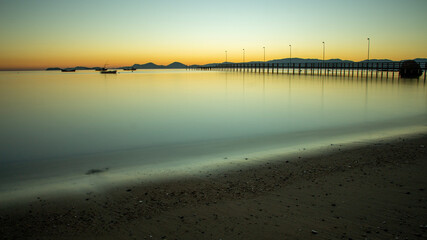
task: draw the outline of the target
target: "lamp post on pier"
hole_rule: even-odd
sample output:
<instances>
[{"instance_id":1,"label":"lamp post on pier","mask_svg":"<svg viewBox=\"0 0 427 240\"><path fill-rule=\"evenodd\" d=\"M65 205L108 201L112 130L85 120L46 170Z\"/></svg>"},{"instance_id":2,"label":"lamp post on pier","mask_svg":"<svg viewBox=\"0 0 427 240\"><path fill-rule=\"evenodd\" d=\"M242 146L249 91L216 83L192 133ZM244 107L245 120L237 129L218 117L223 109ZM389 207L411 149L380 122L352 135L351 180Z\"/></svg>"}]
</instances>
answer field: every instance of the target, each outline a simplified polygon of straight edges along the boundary
<instances>
[{"instance_id":1,"label":"lamp post on pier","mask_svg":"<svg viewBox=\"0 0 427 240\"><path fill-rule=\"evenodd\" d=\"M245 63L245 49L243 49L243 63Z\"/></svg>"},{"instance_id":2,"label":"lamp post on pier","mask_svg":"<svg viewBox=\"0 0 427 240\"><path fill-rule=\"evenodd\" d=\"M289 45L290 49L290 58L289 62L290 60L290 64L291 66L291 61L292 57L291 52L292 47L293 46Z\"/></svg>"},{"instance_id":3,"label":"lamp post on pier","mask_svg":"<svg viewBox=\"0 0 427 240\"><path fill-rule=\"evenodd\" d=\"M265 62L265 47L263 47L264 53L264 64Z\"/></svg>"},{"instance_id":4,"label":"lamp post on pier","mask_svg":"<svg viewBox=\"0 0 427 240\"><path fill-rule=\"evenodd\" d=\"M369 58L370 50L370 39L369 37L367 38L368 44L368 56L366 70L366 77L368 76L369 68L369 64L370 56ZM371 72L371 76L373 74L372 70Z\"/></svg>"},{"instance_id":5,"label":"lamp post on pier","mask_svg":"<svg viewBox=\"0 0 427 240\"><path fill-rule=\"evenodd\" d=\"M228 51L225 51L225 55L226 57L225 62L226 64L228 59L227 52Z\"/></svg>"},{"instance_id":6,"label":"lamp post on pier","mask_svg":"<svg viewBox=\"0 0 427 240\"><path fill-rule=\"evenodd\" d=\"M324 41L322 42L323 46L323 55L322 64L322 68L326 67L325 66L325 62L324 64L325 58L325 42ZM320 70L320 74L321 73L324 71Z\"/></svg>"},{"instance_id":7,"label":"lamp post on pier","mask_svg":"<svg viewBox=\"0 0 427 240\"><path fill-rule=\"evenodd\" d=\"M367 38L368 42L368 59L367 59L369 63L369 61L370 47L370 38Z\"/></svg>"},{"instance_id":8,"label":"lamp post on pier","mask_svg":"<svg viewBox=\"0 0 427 240\"><path fill-rule=\"evenodd\" d=\"M324 65L325 57L325 42L321 42L323 43L323 61L322 59Z\"/></svg>"}]
</instances>

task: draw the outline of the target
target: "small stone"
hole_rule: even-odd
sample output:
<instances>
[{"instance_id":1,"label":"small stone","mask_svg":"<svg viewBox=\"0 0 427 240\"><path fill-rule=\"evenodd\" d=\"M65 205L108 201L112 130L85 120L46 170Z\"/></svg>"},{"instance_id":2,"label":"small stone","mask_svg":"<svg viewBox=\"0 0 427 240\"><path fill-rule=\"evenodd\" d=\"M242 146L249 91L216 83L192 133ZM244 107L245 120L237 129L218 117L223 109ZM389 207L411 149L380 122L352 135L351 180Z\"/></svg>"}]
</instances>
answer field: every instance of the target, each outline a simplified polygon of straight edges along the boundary
<instances>
[{"instance_id":1,"label":"small stone","mask_svg":"<svg viewBox=\"0 0 427 240\"><path fill-rule=\"evenodd\" d=\"M317 234L319 233L315 230L311 230L312 234Z\"/></svg>"},{"instance_id":2,"label":"small stone","mask_svg":"<svg viewBox=\"0 0 427 240\"><path fill-rule=\"evenodd\" d=\"M91 169L86 172L86 175L96 174L104 172L108 170L108 168L104 169L106 170L98 169Z\"/></svg>"}]
</instances>

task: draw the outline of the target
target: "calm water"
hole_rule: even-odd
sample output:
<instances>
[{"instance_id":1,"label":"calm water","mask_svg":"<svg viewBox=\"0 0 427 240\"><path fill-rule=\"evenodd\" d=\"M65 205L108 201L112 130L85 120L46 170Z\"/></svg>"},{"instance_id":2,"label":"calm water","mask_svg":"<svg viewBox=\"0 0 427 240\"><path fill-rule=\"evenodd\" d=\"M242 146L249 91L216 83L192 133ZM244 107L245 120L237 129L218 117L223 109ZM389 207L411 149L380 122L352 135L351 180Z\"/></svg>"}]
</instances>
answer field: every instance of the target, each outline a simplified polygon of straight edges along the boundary
<instances>
[{"instance_id":1,"label":"calm water","mask_svg":"<svg viewBox=\"0 0 427 240\"><path fill-rule=\"evenodd\" d=\"M196 161L212 161L228 156L243 157L255 152L289 147L316 142L328 143L332 138L361 134L371 135L405 127L427 126L427 94L426 83L421 80L355 78L323 76L222 72L204 72L177 70L139 71L133 72L121 72L116 75L104 75L91 71L81 71L70 73L40 71L28 72L0 72L0 156L0 191L19 189L17 185L60 176L78 176L84 178L87 170L93 168L109 168L109 172L128 167L185 165L190 158Z\"/></svg>"}]
</instances>

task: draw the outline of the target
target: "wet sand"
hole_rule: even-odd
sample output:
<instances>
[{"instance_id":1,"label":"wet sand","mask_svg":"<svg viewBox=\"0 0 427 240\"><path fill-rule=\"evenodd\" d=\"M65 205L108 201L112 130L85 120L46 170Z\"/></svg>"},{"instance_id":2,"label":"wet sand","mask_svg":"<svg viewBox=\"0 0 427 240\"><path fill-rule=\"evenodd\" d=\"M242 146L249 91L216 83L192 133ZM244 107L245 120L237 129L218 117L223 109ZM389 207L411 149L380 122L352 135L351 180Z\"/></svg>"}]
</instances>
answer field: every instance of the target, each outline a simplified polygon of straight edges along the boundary
<instances>
[{"instance_id":1,"label":"wet sand","mask_svg":"<svg viewBox=\"0 0 427 240\"><path fill-rule=\"evenodd\" d=\"M427 239L427 133L393 140L380 140L369 143L360 143L350 146L334 144L314 155L302 151L292 157L268 160L257 166L237 167L225 172L191 176L154 183L142 183L116 187L105 192L88 192L84 195L60 196L47 199L42 197L36 198L27 203L6 207L0 205L0 238L5 239Z\"/></svg>"}]
</instances>

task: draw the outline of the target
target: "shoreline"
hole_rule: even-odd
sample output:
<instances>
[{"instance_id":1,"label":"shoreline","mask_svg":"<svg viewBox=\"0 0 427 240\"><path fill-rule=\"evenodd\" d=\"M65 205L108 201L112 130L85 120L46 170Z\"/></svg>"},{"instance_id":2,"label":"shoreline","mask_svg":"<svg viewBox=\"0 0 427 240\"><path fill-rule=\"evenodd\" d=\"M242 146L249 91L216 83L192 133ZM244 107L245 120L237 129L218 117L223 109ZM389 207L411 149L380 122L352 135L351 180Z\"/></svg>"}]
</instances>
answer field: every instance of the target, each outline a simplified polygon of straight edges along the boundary
<instances>
[{"instance_id":1,"label":"shoreline","mask_svg":"<svg viewBox=\"0 0 427 240\"><path fill-rule=\"evenodd\" d=\"M39 197L49 199L56 195L76 195L88 192L94 192L107 191L111 186L118 187L141 182L152 182L171 181L182 178L233 171L234 168L252 168L269 161L280 161L285 158L296 158L301 155L305 157L326 154L337 150L330 146L339 144L348 149L359 147L378 141L392 141L401 136L410 138L414 135L421 133L427 133L427 127L422 125L401 127L385 127L375 130L366 129L364 133L356 133L351 130L335 129L288 133L285 138L281 135L277 135L219 141L215 140L198 143L183 143L172 145L168 149L157 146L83 155L73 156L60 161L48 160L41 163L36 163L18 174L14 173L13 168L7 167L1 172L2 186L0 190L0 205L19 202L24 203L29 200ZM150 158L149 162L138 162L141 157L145 160ZM91 171L95 171L95 174L86 174ZM315 134L315 138L309 136ZM19 167L24 163L18 163Z\"/></svg>"},{"instance_id":2,"label":"shoreline","mask_svg":"<svg viewBox=\"0 0 427 240\"><path fill-rule=\"evenodd\" d=\"M0 234L5 239L26 238L56 239L61 237L68 239L228 239L282 239L286 237L293 239L304 239L357 238L401 239L427 236L427 185L427 178L423 175L427 167L427 133L388 140L381 139L355 146L337 144L315 154L296 154L287 158L267 160L250 166L235 166L227 171L195 175L155 182L146 181L125 186L115 186L106 191L60 196L50 199L37 198L26 204L18 204L8 208L0 207Z\"/></svg>"}]
</instances>

